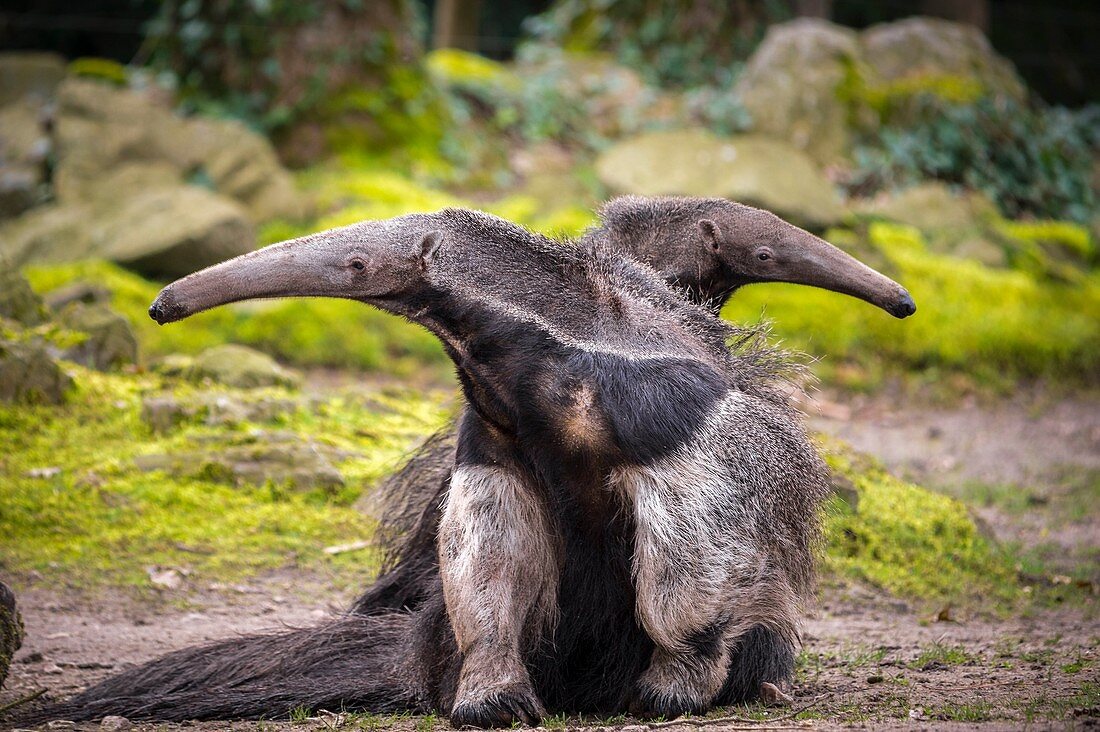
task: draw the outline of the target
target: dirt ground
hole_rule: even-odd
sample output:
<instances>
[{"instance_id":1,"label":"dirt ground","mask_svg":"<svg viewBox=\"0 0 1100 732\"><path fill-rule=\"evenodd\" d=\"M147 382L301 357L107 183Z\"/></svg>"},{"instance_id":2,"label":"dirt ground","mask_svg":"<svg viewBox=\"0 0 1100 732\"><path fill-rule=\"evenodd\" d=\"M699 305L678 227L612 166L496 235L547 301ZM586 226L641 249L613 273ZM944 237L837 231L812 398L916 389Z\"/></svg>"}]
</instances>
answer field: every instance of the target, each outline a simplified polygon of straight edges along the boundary
<instances>
[{"instance_id":1,"label":"dirt ground","mask_svg":"<svg viewBox=\"0 0 1100 732\"><path fill-rule=\"evenodd\" d=\"M829 729L855 727L920 729L980 726L984 730L1100 727L1100 626L1095 602L1041 609L1010 619L969 616L965 609L946 612L948 620L861 587L828 586L805 624L804 648L793 707L768 709L758 707L720 710L707 726L717 729ZM967 404L949 409L820 395L808 408L815 428L843 437L897 471L964 498L980 497L978 512L999 540L1037 548L1056 546L1054 570L1095 577L1100 540L1100 512L1096 478L1100 471L1100 398L1093 396L1051 400L1037 394L994 405ZM334 595L320 576L282 573L231 586L209 586L186 598L145 600L106 593L91 598L54 589L16 587L27 626L27 638L0 698L0 706L45 688L52 694L67 694L130 665L187 645L263 629L312 624L343 607L350 597ZM135 725L132 729L395 729L422 732L449 728L444 719L321 715L312 719L277 723ZM666 726L621 719L549 719L547 727L619 727L634 732ZM53 722L53 729L99 729L99 725L73 725ZM694 721L671 724L685 730ZM1017 510L1022 493L1027 511Z\"/></svg>"}]
</instances>

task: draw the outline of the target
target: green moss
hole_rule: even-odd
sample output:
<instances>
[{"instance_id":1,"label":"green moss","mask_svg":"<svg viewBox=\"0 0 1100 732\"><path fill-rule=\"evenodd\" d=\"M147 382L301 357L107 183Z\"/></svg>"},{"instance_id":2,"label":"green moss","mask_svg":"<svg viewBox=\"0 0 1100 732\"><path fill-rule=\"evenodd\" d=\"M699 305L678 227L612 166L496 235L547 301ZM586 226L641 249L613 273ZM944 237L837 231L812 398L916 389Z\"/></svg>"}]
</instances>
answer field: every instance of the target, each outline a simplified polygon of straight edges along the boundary
<instances>
[{"instance_id":1,"label":"green moss","mask_svg":"<svg viewBox=\"0 0 1100 732\"><path fill-rule=\"evenodd\" d=\"M512 71L502 64L479 55L461 50L445 48L434 50L426 54L424 61L429 73L442 83L459 87L490 87L513 92L518 91L522 82Z\"/></svg>"},{"instance_id":2,"label":"green moss","mask_svg":"<svg viewBox=\"0 0 1100 732\"><path fill-rule=\"evenodd\" d=\"M836 498L828 506L826 522L827 546L825 567L839 576L866 582L897 595L932 601L974 602L995 605L1011 602L1019 596L1012 564L980 534L965 505L955 499L932 492L896 478L877 465L849 451L837 442L827 445L826 458L830 468L851 481L858 493L857 509Z\"/></svg>"},{"instance_id":3,"label":"green moss","mask_svg":"<svg viewBox=\"0 0 1100 732\"><path fill-rule=\"evenodd\" d=\"M75 76L92 78L120 86L126 85L128 81L128 72L125 66L113 60L95 57L80 57L69 63L68 68L69 73Z\"/></svg>"},{"instance_id":4,"label":"green moss","mask_svg":"<svg viewBox=\"0 0 1100 732\"><path fill-rule=\"evenodd\" d=\"M920 96L931 96L952 104L970 104L985 96L986 91L983 84L977 79L955 74L940 74L922 73L900 78L892 81L866 84L857 95L857 99L865 103L883 119L887 119L901 106Z\"/></svg>"},{"instance_id":5,"label":"green moss","mask_svg":"<svg viewBox=\"0 0 1100 732\"><path fill-rule=\"evenodd\" d=\"M268 485L231 487L213 480L172 478L162 472L142 473L133 466L133 458L146 453L169 453L250 432L257 425L211 426L199 418L166 435L153 434L140 417L142 397L169 392L184 400L211 389L146 374L125 376L99 373L71 366L78 388L63 407L0 407L0 541L0 565L6 572L37 572L81 585L120 584L147 586L145 567L155 565L189 568L192 582L230 578L285 565L338 567L361 579L374 568L370 551L334 557L322 554L323 547L362 539L373 534L374 522L348 506L357 495L390 470L417 437L439 426L446 415L439 399L401 391L374 391L368 398L332 397L313 408L278 417L278 430L308 435L356 455L338 463L348 487L333 498L321 490L293 494ZM283 388L247 392L223 391L234 398L294 398Z\"/></svg>"},{"instance_id":6,"label":"green moss","mask_svg":"<svg viewBox=\"0 0 1100 732\"><path fill-rule=\"evenodd\" d=\"M1005 234L1025 241L1056 244L1084 259L1091 259L1096 252L1089 230L1083 226L1072 222L1047 220L1045 221L1004 221L999 223L999 227Z\"/></svg>"},{"instance_id":7,"label":"green moss","mask_svg":"<svg viewBox=\"0 0 1100 732\"><path fill-rule=\"evenodd\" d=\"M887 81L876 78L872 71L850 59L845 59L845 75L836 90L837 98L848 106L851 121L857 126L868 110L878 122L889 122L897 115L906 113L922 100L929 99L942 103L959 105L972 104L987 95L987 90L980 80L967 76L955 74L922 72Z\"/></svg>"},{"instance_id":8,"label":"green moss","mask_svg":"<svg viewBox=\"0 0 1100 732\"><path fill-rule=\"evenodd\" d=\"M434 379L445 378L450 371L449 362L437 340L427 331L404 320L352 301L318 299L278 300L243 303L220 308L192 317L182 324L160 327L148 318L147 311L160 286L116 266L101 262L85 262L27 269L27 276L39 293L76 281L94 282L112 293L111 305L130 321L147 358L176 353L194 354L213 346L228 342L247 344L295 365L345 367L401 376L428 376Z\"/></svg>"}]
</instances>

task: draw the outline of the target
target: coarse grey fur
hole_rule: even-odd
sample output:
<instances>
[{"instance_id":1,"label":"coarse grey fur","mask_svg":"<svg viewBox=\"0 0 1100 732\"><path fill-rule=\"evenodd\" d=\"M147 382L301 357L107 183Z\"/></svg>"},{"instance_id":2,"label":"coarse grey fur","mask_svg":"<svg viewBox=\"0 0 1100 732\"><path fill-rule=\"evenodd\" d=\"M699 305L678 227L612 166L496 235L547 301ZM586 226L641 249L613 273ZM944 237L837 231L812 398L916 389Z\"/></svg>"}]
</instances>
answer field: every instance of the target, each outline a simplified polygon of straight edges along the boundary
<instances>
[{"instance_id":1,"label":"coarse grey fur","mask_svg":"<svg viewBox=\"0 0 1100 732\"><path fill-rule=\"evenodd\" d=\"M602 247L563 247L495 218L458 209L347 227L266 248L198 273L165 288L149 312L162 324L235 300L277 296L333 296L360 300L418 321L441 339L455 363L469 404L459 426L455 471L440 527L439 580L415 610L345 617L314 629L247 638L179 652L111 679L44 713L89 720L108 714L160 719L279 716L298 706L448 712L455 725L492 726L536 722L544 710L621 712L667 716L702 711L744 692L734 658L765 627L790 647L798 640L796 606L809 590L817 532L816 509L826 490L824 469L780 386L785 359L754 334L729 327L674 293L651 269Z\"/></svg>"}]
</instances>

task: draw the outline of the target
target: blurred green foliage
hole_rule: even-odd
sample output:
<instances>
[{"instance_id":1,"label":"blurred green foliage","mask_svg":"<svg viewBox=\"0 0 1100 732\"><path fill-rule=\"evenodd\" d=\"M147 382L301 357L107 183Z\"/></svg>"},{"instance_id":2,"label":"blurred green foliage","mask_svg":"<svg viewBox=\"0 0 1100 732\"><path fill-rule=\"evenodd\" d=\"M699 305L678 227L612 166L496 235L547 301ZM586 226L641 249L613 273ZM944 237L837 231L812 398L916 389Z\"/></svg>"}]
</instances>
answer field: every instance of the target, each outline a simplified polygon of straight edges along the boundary
<instances>
[{"instance_id":1,"label":"blurred green foliage","mask_svg":"<svg viewBox=\"0 0 1100 732\"><path fill-rule=\"evenodd\" d=\"M942 95L921 93L917 100L919 108L901 122L893 122L888 115L883 125L865 139L854 151L855 170L849 187L862 193L899 187L931 178L981 191L994 200L1007 217L1031 216L1087 223L1095 214L1097 199L1092 180L1094 156L1100 151L1100 105L1077 111L1032 106L1007 99L982 98L964 105Z\"/></svg>"},{"instance_id":2,"label":"blurred green foliage","mask_svg":"<svg viewBox=\"0 0 1100 732\"><path fill-rule=\"evenodd\" d=\"M536 42L574 52L610 51L620 63L640 71L650 83L660 86L692 87L702 85L730 86L736 76L739 62L747 58L762 37L768 24L789 19L792 15L789 3L773 0L754 0L732 3L721 0L676 0L669 2L649 0L557 0L546 13L527 19L524 27Z\"/></svg>"}]
</instances>

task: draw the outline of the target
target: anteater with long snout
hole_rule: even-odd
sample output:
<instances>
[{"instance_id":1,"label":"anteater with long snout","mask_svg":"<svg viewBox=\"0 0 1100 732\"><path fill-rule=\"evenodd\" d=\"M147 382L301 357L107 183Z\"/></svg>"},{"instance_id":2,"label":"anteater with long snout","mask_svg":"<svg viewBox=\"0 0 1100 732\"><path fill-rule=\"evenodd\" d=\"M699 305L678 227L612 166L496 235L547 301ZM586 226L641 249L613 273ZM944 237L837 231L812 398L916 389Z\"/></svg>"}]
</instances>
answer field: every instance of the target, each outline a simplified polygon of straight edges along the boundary
<instances>
[{"instance_id":1,"label":"anteater with long snout","mask_svg":"<svg viewBox=\"0 0 1100 732\"><path fill-rule=\"evenodd\" d=\"M759 694L756 660L737 651L761 627L790 648L798 641L797 608L811 586L817 505L825 491L824 471L781 387L785 360L751 332L735 330L669 288L653 270L604 246L564 247L493 217L457 209L347 227L266 248L182 279L165 288L149 312L159 323L171 322L224 303L259 297L322 296L358 299L423 324L440 338L456 366L468 404L460 421L453 473L438 529L438 572L415 610L348 616L319 627L186 649L110 679L44 713L83 720L111 714L160 719L271 717L299 707L447 712L456 725L534 724L546 710L672 716Z\"/></svg>"}]
</instances>

